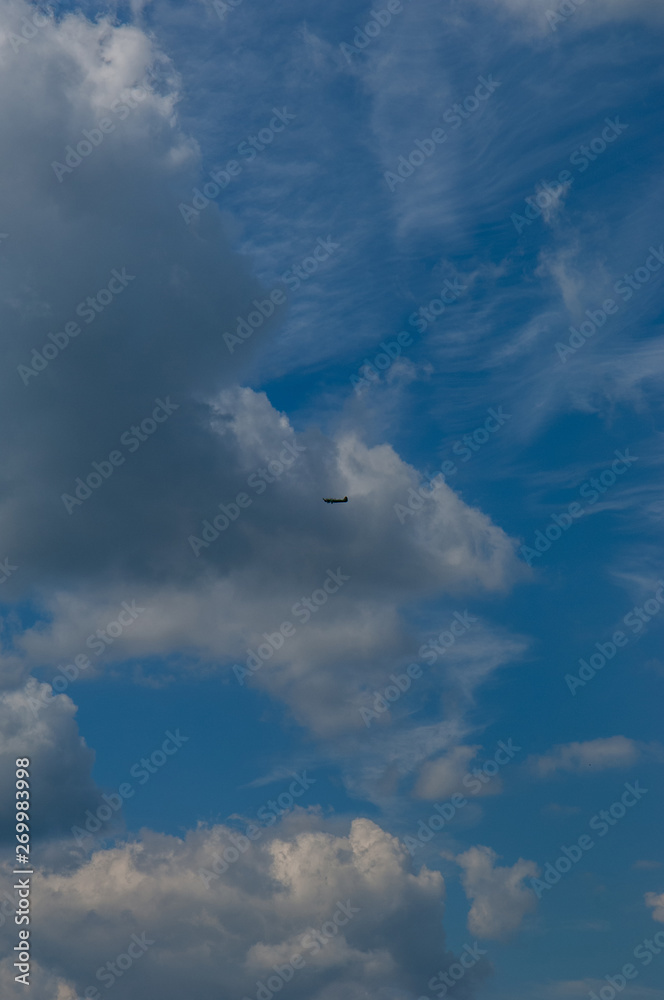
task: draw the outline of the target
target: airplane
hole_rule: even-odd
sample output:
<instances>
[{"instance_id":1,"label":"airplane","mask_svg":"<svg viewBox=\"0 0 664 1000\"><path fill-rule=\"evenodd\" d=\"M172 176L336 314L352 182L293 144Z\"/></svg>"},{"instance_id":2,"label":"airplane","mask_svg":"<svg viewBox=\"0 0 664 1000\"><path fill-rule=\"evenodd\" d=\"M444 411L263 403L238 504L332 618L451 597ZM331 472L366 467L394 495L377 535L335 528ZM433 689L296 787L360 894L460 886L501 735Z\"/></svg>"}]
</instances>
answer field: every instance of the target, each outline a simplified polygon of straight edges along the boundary
<instances>
[{"instance_id":1,"label":"airplane","mask_svg":"<svg viewBox=\"0 0 664 1000\"><path fill-rule=\"evenodd\" d=\"M348 498L346 495L343 499L327 498L323 498L324 502L331 503L337 503L348 502Z\"/></svg>"}]
</instances>

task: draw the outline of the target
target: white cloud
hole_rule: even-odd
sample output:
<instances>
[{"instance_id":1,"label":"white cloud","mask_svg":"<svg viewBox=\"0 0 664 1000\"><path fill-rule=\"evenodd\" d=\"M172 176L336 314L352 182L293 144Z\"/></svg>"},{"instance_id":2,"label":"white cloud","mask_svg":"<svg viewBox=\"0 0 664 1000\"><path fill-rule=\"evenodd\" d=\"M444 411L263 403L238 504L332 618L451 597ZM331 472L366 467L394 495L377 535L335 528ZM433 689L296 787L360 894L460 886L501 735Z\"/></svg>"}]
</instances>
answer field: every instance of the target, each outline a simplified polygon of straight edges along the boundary
<instances>
[{"instance_id":1,"label":"white cloud","mask_svg":"<svg viewBox=\"0 0 664 1000\"><path fill-rule=\"evenodd\" d=\"M77 653L87 653L93 664L80 680L99 670L107 671L114 660L163 656L186 647L192 651L187 668L194 670L199 657L207 670L211 661L240 664L287 620L296 630L248 681L286 701L300 722L321 733L358 730L364 724L348 700L357 700L362 685L385 686L390 669L411 660L420 643L400 609L417 597L460 595L504 589L522 573L511 539L480 511L467 505L446 484L400 525L393 506L408 500L408 489L419 482L417 474L388 444L368 448L354 433L330 440L314 432L296 435L286 416L273 408L264 393L238 387L218 394L209 415L219 463L233 482L208 499L189 498L189 523L181 516L168 523L169 559L175 559L171 581L153 584L144 580L68 590L60 588L43 597L42 621L16 638L12 663L21 656L25 667L70 661ZM480 630L450 656L450 677L465 698L520 645L506 637L489 637ZM230 503L244 490L252 504L196 557L187 537L202 538L203 522L214 520L221 502ZM91 654L87 638L117 618L123 601L132 601L145 610L100 657ZM319 610L304 611L300 601L321 588L329 570L348 578ZM255 473L280 455L286 443L293 451L292 465L255 488ZM327 508L320 499L330 488L352 498L346 508ZM165 557L164 536L152 542Z\"/></svg>"},{"instance_id":2,"label":"white cloud","mask_svg":"<svg viewBox=\"0 0 664 1000\"><path fill-rule=\"evenodd\" d=\"M590 741L556 745L547 755L529 757L528 765L539 776L545 778L561 771L579 774L589 774L614 768L630 768L641 758L642 749L637 742L620 735L608 738L601 738Z\"/></svg>"},{"instance_id":3,"label":"white cloud","mask_svg":"<svg viewBox=\"0 0 664 1000\"><path fill-rule=\"evenodd\" d=\"M27 756L30 761L31 832L33 836L48 836L69 831L72 824L79 823L87 808L96 808L99 802L99 794L91 775L95 754L80 735L75 721L76 707L67 696L51 697L49 686L30 678L24 687L0 692L0 814L3 818L0 828L0 835L10 837L15 844L15 759Z\"/></svg>"},{"instance_id":4,"label":"white cloud","mask_svg":"<svg viewBox=\"0 0 664 1000\"><path fill-rule=\"evenodd\" d=\"M144 831L142 842L99 852L66 876L45 870L33 888L33 934L40 942L40 959L79 996L88 985L99 985L95 971L125 951L133 933L153 942L122 979L122 997L133 1000L155 993L165 1000L178 1000L193 993L201 1000L231 1000L256 994L256 982L274 973L272 967L289 963L293 955L301 952L306 964L290 980L288 991L293 1000L340 1000L344 997L374 996L387 980L405 995L418 992L429 976L455 959L446 950L441 923L444 886L441 874L423 867L417 875L410 873L408 856L397 840L368 819L355 819L346 835L327 831L321 820L300 810L284 825L247 849L234 864L207 888L200 875L229 844L229 829L220 827L190 831L184 840ZM306 934L321 929L347 901L357 911L317 950L307 944ZM472 976L459 994L469 996Z\"/></svg>"},{"instance_id":5,"label":"white cloud","mask_svg":"<svg viewBox=\"0 0 664 1000\"><path fill-rule=\"evenodd\" d=\"M645 893L645 901L647 906L653 908L652 916L654 920L664 923L664 893L657 894L652 892Z\"/></svg>"},{"instance_id":6,"label":"white cloud","mask_svg":"<svg viewBox=\"0 0 664 1000\"><path fill-rule=\"evenodd\" d=\"M462 780L465 774L472 770L470 766L471 762L477 759L480 746L458 746L441 758L426 762L422 768L415 790L416 797L429 800L433 800L437 798L447 798L456 792L462 792ZM487 784L483 784L477 795L483 795L497 794L501 788L500 778L495 778Z\"/></svg>"},{"instance_id":7,"label":"white cloud","mask_svg":"<svg viewBox=\"0 0 664 1000\"><path fill-rule=\"evenodd\" d=\"M411 657L417 643L400 611L412 598L504 590L523 573L511 539L483 513L443 485L419 513L400 525L393 510L421 477L388 443L372 447L362 439L360 419L326 436L314 430L298 434L264 394L236 385L258 346L258 334L230 358L220 335L260 290L247 259L232 254L214 203L187 229L177 207L199 182L200 153L174 118L182 90L179 79L154 38L134 26L91 21L71 12L47 25L14 57L6 37L0 71L12 96L0 105L0 123L7 148L25 148L24 163L3 160L0 217L12 240L0 289L0 317L16 341L0 403L19 430L0 456L8 487L0 512L0 526L21 568L6 584L6 592L19 598L30 587L43 620L16 639L16 651L3 662L16 682L35 665L53 668L86 650L87 637L116 618L121 602L134 599L149 610L89 670L108 670L120 658L164 656L183 648L214 662L238 662L291 614L294 603L320 586L328 568L351 575L351 581L256 677L254 682L287 701L300 722L327 734L362 723L347 702L356 692L359 665L366 683L381 681L392 657ZM125 265L136 276L131 286L30 383L23 386L15 367L74 315L77 303L98 289L112 268ZM90 497L69 515L59 498L115 448L123 431L151 411L154 398L170 393L180 409ZM60 184L51 169L125 90L132 91L151 69L156 75L139 104ZM196 560L187 540L243 489L252 496L252 507ZM247 489L247 477L280 454L284 440L308 449L260 498ZM352 496L346 512L324 507L320 499L330 487ZM5 10L10 22L30 9L18 2ZM267 322L260 330L262 348L272 329ZM51 86L64 77L67 87Z\"/></svg>"},{"instance_id":8,"label":"white cloud","mask_svg":"<svg viewBox=\"0 0 664 1000\"><path fill-rule=\"evenodd\" d=\"M473 902L468 917L468 930L484 939L501 940L510 937L520 926L524 916L535 908L536 900L532 890L523 885L523 881L527 876L536 877L539 870L537 864L520 858L512 867L499 867L495 865L498 856L490 847L478 845L455 857L455 862L463 868L462 882L467 898Z\"/></svg>"}]
</instances>

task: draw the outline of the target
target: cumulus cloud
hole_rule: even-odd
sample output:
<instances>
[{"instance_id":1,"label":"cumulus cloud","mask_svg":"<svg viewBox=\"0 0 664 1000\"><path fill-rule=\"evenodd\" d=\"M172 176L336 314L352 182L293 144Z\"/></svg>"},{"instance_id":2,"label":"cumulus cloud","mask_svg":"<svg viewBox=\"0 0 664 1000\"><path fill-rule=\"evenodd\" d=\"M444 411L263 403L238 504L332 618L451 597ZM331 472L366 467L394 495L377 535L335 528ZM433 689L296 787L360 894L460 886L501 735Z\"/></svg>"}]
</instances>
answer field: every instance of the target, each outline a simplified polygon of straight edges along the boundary
<instances>
[{"instance_id":1,"label":"cumulus cloud","mask_svg":"<svg viewBox=\"0 0 664 1000\"><path fill-rule=\"evenodd\" d=\"M312 663L323 667L316 698L324 695L341 720L346 710L326 676L326 666L355 646L361 659L377 654L405 629L388 624L389 614L415 595L503 590L522 574L511 538L444 484L421 510L400 525L393 510L420 476L389 444L369 446L357 430L297 432L264 394L238 385L259 344L264 350L281 309L231 356L221 336L265 294L244 257L232 251L215 202L187 226L177 208L199 180L201 153L180 127L177 116L181 83L169 60L140 28L70 13L48 21L17 54L4 35L0 70L13 96L0 106L0 122L7 148L24 150L25 156L2 161L0 216L11 237L0 281L0 317L10 335L0 403L17 432L0 443L3 490L0 525L20 569L5 583L7 596L33 598L41 626L28 629L4 665L14 684L21 657L25 670L79 653L89 635L115 617L121 602L135 598L153 610L104 657L102 668L118 654L164 655L180 644L216 659L247 658L246 649L290 616L293 603L320 587L328 568L350 575L357 612L348 616L350 598L343 591L325 625L299 631L291 647L297 662L273 671L269 678L285 689ZM192 547L225 503L230 511L240 491L252 502L216 541ZM125 287L87 324L77 307L106 286L113 269L128 275ZM74 151L103 117L116 126L85 154ZM319 497L340 488L353 498L346 512L326 509ZM291 696L301 719L312 711L313 688L304 684ZM17 0L2 11L8 25L19 22L29 8ZM82 329L56 352L49 334L58 338L69 321ZM156 428L152 414L158 399L174 409ZM145 421L152 429L142 437L130 431ZM70 156L69 172L53 171ZM49 344L46 366L38 357ZM111 468L112 451L123 461Z\"/></svg>"},{"instance_id":2,"label":"cumulus cloud","mask_svg":"<svg viewBox=\"0 0 664 1000\"><path fill-rule=\"evenodd\" d=\"M466 895L472 904L468 917L468 927L471 932L485 939L502 940L511 936L520 926L524 917L535 908L536 902L533 891L522 883L525 878L537 876L539 870L536 862L520 859L511 867L496 867L497 854L489 847L478 845L455 857L455 861L463 870L462 882Z\"/></svg>"},{"instance_id":3,"label":"cumulus cloud","mask_svg":"<svg viewBox=\"0 0 664 1000\"><path fill-rule=\"evenodd\" d=\"M113 25L103 17L94 24L75 12L45 26L14 59L6 36L0 70L7 98L0 106L0 123L7 146L23 154L3 159L0 214L10 235L0 283L0 314L11 341L3 371L2 407L17 423L13 443L3 442L3 501L0 518L21 570L8 583L22 593L33 581L121 572L150 577L163 557L165 536L186 538L185 513L196 496L212 505L225 495L217 441L202 399L238 374L221 334L262 290L245 262L232 253L213 204L189 232L177 208L197 179L198 153L173 119L179 82L170 64L143 32L131 25ZM85 501L68 512L60 496L75 492L77 477L85 478L116 449L125 459ZM121 443L122 434L152 415L155 399L169 397L179 407L139 449ZM66 146L77 146L106 117L115 127L59 181L51 165L66 160ZM94 310L85 300L107 286L115 269L126 284L109 302L105 291ZM65 347L56 349L47 334L61 338L67 322L80 328ZM7 22L32 8L16 3L2 13ZM155 500L166 493L171 497L168 516ZM241 364L254 352L251 340L243 345ZM46 364L32 353L47 344ZM18 369L33 365L34 374L22 377ZM131 99L139 84L144 87L141 101Z\"/></svg>"},{"instance_id":4,"label":"cumulus cloud","mask_svg":"<svg viewBox=\"0 0 664 1000\"><path fill-rule=\"evenodd\" d=\"M436 29L450 49L464 52L463 77L489 72L489 53L466 10L412 4L356 65L371 120L361 122L361 151L327 188L320 178L336 157L335 133L351 153L355 137L330 100L290 164L280 162L264 192L245 188L244 217L231 196L185 222L178 208L204 182L209 152L265 124L249 120L248 107L263 108L264 91L302 94L301 122L307 114L305 76L314 65L320 83L337 48L307 30L297 33L282 6L266 13L271 49L283 53L279 68L258 57L249 3L222 24L208 5L156 5L149 32L111 19L61 11L16 52L9 34L33 8L10 0L0 15L0 123L7 155L0 169L0 227L11 234L1 247L0 318L8 336L1 376L0 410L17 433L0 442L0 526L19 567L2 592L31 602L1 664L0 729L7 761L30 745L45 787L35 786L53 822L35 833L63 831L97 800L90 774L93 754L78 737L70 694L99 671L132 670L122 661L164 658L150 682L160 684L175 670L231 670L289 620L297 629L245 682L287 704L296 722L347 751L358 731L373 742L346 786L366 794L371 767L392 787L434 753L418 775L418 795L442 794L472 760L468 716L480 685L522 650L520 643L483 626L416 690L366 735L356 710L362 696L387 685L390 671L414 658L424 624L416 601L462 610L468 598L502 593L521 575L512 540L486 515L461 497L477 495L471 481L460 494L444 485L401 525L393 512L421 478L395 446L331 393L325 430L287 416L256 386L256 354L267 377L337 356L384 327L373 307L336 337L325 337L329 301L367 305L375 278L385 290L392 280L362 228L403 251L405 234L473 235L503 218L557 159L532 122L543 117L540 77L515 89L507 74L493 100L384 208L379 173L440 122L440 111L466 95L461 73L442 72ZM427 973L450 965L441 928L443 882L437 872L411 873L399 844L375 823L357 819L349 830L298 814L205 888L199 870L230 843L228 828L197 829L182 839L144 831L143 840L79 860L67 849L35 886L35 939L46 944L33 968L33 991L45 1000L70 1000L96 981L96 969L126 951L131 933L155 941L122 979L122 997L254 997L256 980L272 975L347 899L360 910L293 978L288 994L322 1000L360 1000L385 993L402 1000L424 992ZM319 219L337 219L356 252L353 283L292 299L230 356L223 339L281 272L299 258L292 249ZM494 852L480 846L458 856L472 905L470 928L491 938L516 927L529 906L520 883L533 862L498 869ZM380 390L403 403L410 383L467 368L478 315L494 340L505 324L468 296L467 311L429 331L434 364L397 361ZM61 696L25 679L34 666L58 672L134 599L145 610ZM156 42L175 28L186 38L196 22L200 67L183 84ZM118 447L125 460L68 513L61 499ZM130 274L125 288L87 325L76 306L106 287L113 269ZM157 398L174 401L174 413L131 453L122 434L151 416ZM76 318L82 332L25 383L24 368ZM441 675L445 682L442 719L429 726L407 723ZM552 378L539 358L540 379L507 375L534 414ZM242 491L252 499L224 530L208 526ZM548 333L553 315L524 326L523 348ZM325 598L303 622L292 609L318 592ZM115 126L86 155L74 150L88 146L104 116ZM349 577L334 596L320 590L328 571ZM340 488L352 504L331 510L319 498ZM470 994L480 971L472 970L454 990L460 1000ZM232 49L207 49L210 21ZM0 993L12 990L10 959L3 953ZM583 93L584 127L594 91L572 81L573 94ZM30 696L48 695L37 722L29 713ZM656 358L654 350L628 370L632 381ZM505 167L507 150L519 152L520 177ZM397 225L372 230L375 207ZM191 139L180 115L183 105L203 144ZM382 293L379 307L392 322L395 301ZM280 45L285 37L306 41L304 54ZM275 331L286 315L293 319L277 349ZM535 157L517 140L529 129ZM547 221L565 215L561 196ZM572 103L563 95L565 123ZM149 0L131 0L138 13Z\"/></svg>"},{"instance_id":5,"label":"cumulus cloud","mask_svg":"<svg viewBox=\"0 0 664 1000\"><path fill-rule=\"evenodd\" d=\"M299 431L265 394L240 384L256 356L271 346L274 329L291 308L288 302L230 355L222 335L268 294L253 273L248 255L233 252L225 218L214 201L187 224L178 208L201 181L203 153L180 125L181 79L155 39L137 26L68 12L46 22L31 41L14 53L8 33L0 38L0 78L6 80L0 118L6 148L24 151L0 166L0 220L8 234L0 280L0 318L9 335L0 407L17 432L0 442L0 527L18 567L4 586L8 598L31 597L31 619L2 660L2 685L19 688L37 666L51 679L79 653L90 656L91 666L75 683L83 683L124 660L189 653L173 669L232 669L289 620L297 631L248 682L286 702L298 722L327 737L363 725L353 706L362 683L378 687L391 668L411 658L420 641L403 610L413 599L503 591L524 574L512 538L446 484L401 524L394 511L421 476L389 443L367 444L359 420ZM116 619L124 602L134 601L147 610L98 656L90 654L90 637ZM321 588L329 570L350 580L305 622L292 616L294 606ZM85 300L106 287L114 270L126 275L125 287L87 323ZM8 30L32 9L14 0L1 14ZM223 532L220 505L234 512L240 492L251 501ZM345 511L324 506L320 497L341 490L352 498ZM467 684L476 686L489 668L467 663ZM49 333L62 345L67 322L82 330L56 351ZM161 424L152 419L158 399L173 409ZM114 131L101 133L100 120L110 119ZM123 463L108 463L113 451Z\"/></svg>"},{"instance_id":6,"label":"cumulus cloud","mask_svg":"<svg viewBox=\"0 0 664 1000\"><path fill-rule=\"evenodd\" d=\"M181 839L143 831L141 842L97 852L68 876L45 872L34 887L34 935L40 942L40 963L50 969L56 981L82 996L87 986L100 984L95 972L125 952L134 934L149 944L122 977L122 996L134 1000L156 991L165 1000L178 1000L193 993L202 1000L237 1000L238 996L256 997L257 982L275 974L274 966L285 968L298 953L306 963L289 978L289 996L325 1000L374 995L388 981L400 997L420 993L428 977L455 960L446 950L441 922L445 884L440 873L422 868L416 876L409 871L408 856L397 840L368 819L354 819L346 835L327 831L322 820L298 810L289 823L248 848L228 870L208 884L202 876L231 843L228 827L200 828ZM469 997L472 983L487 973L480 968L459 986L460 996ZM316 947L315 931L322 934Z\"/></svg>"},{"instance_id":7,"label":"cumulus cloud","mask_svg":"<svg viewBox=\"0 0 664 1000\"><path fill-rule=\"evenodd\" d=\"M360 727L360 715L349 710L348 699L359 689L360 665L363 684L382 682L388 664L411 658L418 639L399 609L416 596L501 590L520 574L511 540L478 509L469 507L445 484L410 518L400 525L393 508L417 481L417 474L388 444L369 448L355 435L329 440L314 432L296 435L286 416L271 405L265 394L244 387L221 391L210 405L209 421L223 469L235 480L209 500L190 495L187 526L182 505L160 541L136 543L152 545L151 557L169 562L168 580L159 584L131 575L122 583L97 581L95 588L55 588L42 598L41 621L15 638L12 665L22 658L25 670L87 653L93 664L90 675L118 658L167 656L175 649L192 649L189 663L234 662L246 672L241 678L286 700L302 723L329 732ZM484 641L474 636L455 667L469 691L505 658L504 643L492 644L489 656ZM117 618L124 602L134 602L144 611L100 656L89 652L95 634ZM247 658L288 620L296 630L253 675L246 670ZM342 512L325 507L319 497L329 489L340 489L353 500ZM235 503L239 492L251 503L242 509ZM340 668L351 687L340 685ZM235 519L220 513L220 502Z\"/></svg>"},{"instance_id":8,"label":"cumulus cloud","mask_svg":"<svg viewBox=\"0 0 664 1000\"><path fill-rule=\"evenodd\" d=\"M97 807L100 795L91 776L95 755L78 732L75 716L77 709L73 702L64 695L53 698L49 686L30 679L24 687L0 692L0 820L0 835L15 844L15 760L28 754L30 762L30 798L31 834L35 837L60 834L69 831L72 825L79 822L87 809Z\"/></svg>"},{"instance_id":9,"label":"cumulus cloud","mask_svg":"<svg viewBox=\"0 0 664 1000\"><path fill-rule=\"evenodd\" d=\"M534 773L543 778L549 777L560 771L578 774L582 774L618 768L630 768L641 758L642 748L637 742L620 735L608 738L601 738L584 742L574 742L555 746L548 754L530 757L527 763Z\"/></svg>"},{"instance_id":10,"label":"cumulus cloud","mask_svg":"<svg viewBox=\"0 0 664 1000\"><path fill-rule=\"evenodd\" d=\"M242 559L250 542L262 540L266 518L288 511L277 489L259 514L255 504L253 538L242 538L245 528L192 563L186 539L222 501L231 502L257 463L276 459L291 432L284 419L240 389L221 390L237 382L258 341L265 347L272 321L230 355L221 334L250 310L261 290L246 261L231 250L215 203L187 228L177 206L197 181L199 153L177 125L178 79L168 61L140 29L100 19L95 25L73 12L45 26L16 59L0 63L0 73L12 78L12 99L0 108L0 121L7 148L23 148L25 157L3 161L1 218L12 239L0 290L0 311L12 344L4 369L3 405L16 423L18 437L3 443L4 501L0 516L22 569L13 582L19 590L54 573L94 577L118 573L150 579L196 576L207 562L222 573ZM311 490L318 500L325 482L352 490L359 509L351 527L334 529L328 548L360 539L369 526L364 548L389 550L386 536L422 559L421 578L439 578L446 563L451 581L463 556L468 557L467 579L492 587L503 584L511 547L502 532L444 487L414 527L399 533L391 507L414 476L388 445L370 450L352 433L334 443L310 435L311 452L298 469L288 500L306 488L287 519L286 544L297 544L296 525L322 544L331 524L318 524L311 505ZM106 115L117 127L59 181L51 167ZM112 270L126 268L127 286L86 325L76 306L108 283ZM170 398L178 409L138 448L122 443L122 434L151 416L157 398ZM118 449L125 460L81 503L68 510L62 499ZM33 354L70 321L83 329L38 372L21 378L18 366L43 365ZM151 70L141 98L123 119L111 109L126 103ZM64 74L68 88L52 88L53 74ZM378 495L394 473L392 495ZM29 9L16 3L6 17ZM428 553L425 536L432 535L433 547ZM150 224L136 228L137 215ZM38 220L41 239L32 238Z\"/></svg>"}]
</instances>

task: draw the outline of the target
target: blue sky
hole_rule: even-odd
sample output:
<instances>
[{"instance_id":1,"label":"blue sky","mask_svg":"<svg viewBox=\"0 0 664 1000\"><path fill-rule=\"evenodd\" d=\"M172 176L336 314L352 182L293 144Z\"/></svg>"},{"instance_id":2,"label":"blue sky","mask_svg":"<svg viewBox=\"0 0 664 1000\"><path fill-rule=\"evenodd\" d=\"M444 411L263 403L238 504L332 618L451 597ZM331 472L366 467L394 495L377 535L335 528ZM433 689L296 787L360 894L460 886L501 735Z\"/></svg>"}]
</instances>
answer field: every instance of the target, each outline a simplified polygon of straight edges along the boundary
<instances>
[{"instance_id":1,"label":"blue sky","mask_svg":"<svg viewBox=\"0 0 664 1000\"><path fill-rule=\"evenodd\" d=\"M664 941L664 869L660 850L664 591L660 441L664 252L661 203L662 7L651 0L548 4L548 0L428 0L312 7L261 0L55 4L51 12L14 0L0 14L0 123L5 151L0 189L0 307L4 330L1 573L0 742L4 889L12 889L15 758L31 758L33 888L31 986L37 1000L159 995L167 1000L266 1000L266 994L313 1000L587 1000L663 1000L664 954L638 950L644 940ZM17 929L2 910L0 969L3 996L22 996L11 964ZM304 933L334 927L318 951L307 949ZM127 950L132 933L151 940L137 959ZM323 506L322 497L348 495L348 505ZM104 969L129 954L123 977ZM637 975L608 985L630 961Z\"/></svg>"}]
</instances>

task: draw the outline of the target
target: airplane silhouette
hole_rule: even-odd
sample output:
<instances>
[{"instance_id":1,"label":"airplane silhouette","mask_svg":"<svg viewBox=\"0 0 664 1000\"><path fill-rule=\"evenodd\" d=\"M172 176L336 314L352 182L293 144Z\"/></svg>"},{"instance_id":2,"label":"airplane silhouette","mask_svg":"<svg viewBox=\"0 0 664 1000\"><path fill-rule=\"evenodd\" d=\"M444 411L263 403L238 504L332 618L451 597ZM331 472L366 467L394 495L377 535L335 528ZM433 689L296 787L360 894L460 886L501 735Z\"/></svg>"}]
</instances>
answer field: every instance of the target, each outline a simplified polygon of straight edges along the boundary
<instances>
[{"instance_id":1,"label":"airplane silhouette","mask_svg":"<svg viewBox=\"0 0 664 1000\"><path fill-rule=\"evenodd\" d=\"M327 498L323 498L324 502L331 503L337 503L348 502L348 498L346 495L343 499Z\"/></svg>"}]
</instances>

